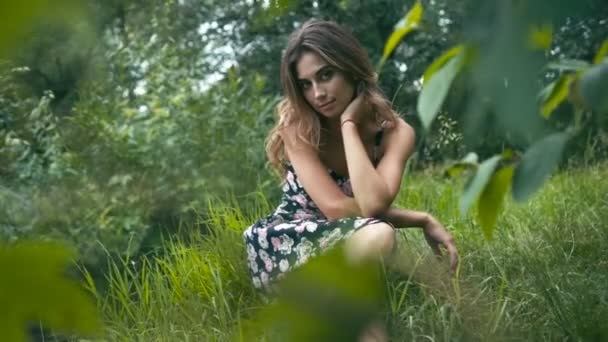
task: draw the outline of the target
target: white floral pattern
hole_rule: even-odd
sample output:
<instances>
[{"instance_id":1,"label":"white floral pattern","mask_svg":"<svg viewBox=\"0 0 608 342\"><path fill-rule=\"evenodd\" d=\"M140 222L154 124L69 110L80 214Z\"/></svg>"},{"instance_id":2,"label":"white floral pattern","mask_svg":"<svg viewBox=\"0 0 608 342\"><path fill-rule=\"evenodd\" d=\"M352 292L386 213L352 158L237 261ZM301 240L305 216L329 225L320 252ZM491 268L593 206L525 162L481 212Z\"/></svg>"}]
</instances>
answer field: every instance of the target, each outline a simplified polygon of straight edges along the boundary
<instances>
[{"instance_id":1,"label":"white floral pattern","mask_svg":"<svg viewBox=\"0 0 608 342\"><path fill-rule=\"evenodd\" d=\"M243 234L247 250L248 265L252 278L252 282L255 287L266 290L272 290L274 282L292 270L304 264L313 257L322 253L348 238L357 230L367 225L382 222L378 219L359 217L346 218L335 220L328 220L316 206L299 181L291 164L286 164L287 172L282 188L283 192L282 200L274 213L260 219L245 230ZM352 197L352 191L349 179L338 175L330 170L330 174L344 194Z\"/></svg>"},{"instance_id":2,"label":"white floral pattern","mask_svg":"<svg viewBox=\"0 0 608 342\"><path fill-rule=\"evenodd\" d=\"M330 232L325 230L322 234L321 238L319 240L319 246L324 250L336 244L341 239L343 235L342 231L339 227L334 229Z\"/></svg>"},{"instance_id":3,"label":"white floral pattern","mask_svg":"<svg viewBox=\"0 0 608 342\"><path fill-rule=\"evenodd\" d=\"M285 259L284 259L279 262L279 267L280 271L284 273L288 271L289 269L289 262Z\"/></svg>"}]
</instances>

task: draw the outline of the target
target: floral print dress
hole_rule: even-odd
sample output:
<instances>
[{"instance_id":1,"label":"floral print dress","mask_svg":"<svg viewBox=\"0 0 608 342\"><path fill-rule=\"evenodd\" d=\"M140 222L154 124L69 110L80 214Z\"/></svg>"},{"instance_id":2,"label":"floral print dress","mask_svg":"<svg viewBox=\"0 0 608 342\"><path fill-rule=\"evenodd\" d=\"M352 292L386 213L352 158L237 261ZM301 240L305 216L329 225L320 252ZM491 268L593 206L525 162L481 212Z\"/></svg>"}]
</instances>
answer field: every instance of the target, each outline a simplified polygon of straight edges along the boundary
<instances>
[{"instance_id":1,"label":"floral print dress","mask_svg":"<svg viewBox=\"0 0 608 342\"><path fill-rule=\"evenodd\" d=\"M301 184L292 166L288 163L286 167L286 174L282 188L283 193L281 202L274 212L256 222L247 228L243 234L247 251L248 265L254 286L260 289L271 290L272 283L306 262L311 258L324 252L338 243L347 239L360 228L383 221L375 218L355 217L328 220L312 200ZM329 174L335 181L344 194L353 197L350 181L347 177L340 176L332 170L328 170ZM376 136L374 150L374 160L377 159L377 150L383 134L380 130Z\"/></svg>"}]
</instances>

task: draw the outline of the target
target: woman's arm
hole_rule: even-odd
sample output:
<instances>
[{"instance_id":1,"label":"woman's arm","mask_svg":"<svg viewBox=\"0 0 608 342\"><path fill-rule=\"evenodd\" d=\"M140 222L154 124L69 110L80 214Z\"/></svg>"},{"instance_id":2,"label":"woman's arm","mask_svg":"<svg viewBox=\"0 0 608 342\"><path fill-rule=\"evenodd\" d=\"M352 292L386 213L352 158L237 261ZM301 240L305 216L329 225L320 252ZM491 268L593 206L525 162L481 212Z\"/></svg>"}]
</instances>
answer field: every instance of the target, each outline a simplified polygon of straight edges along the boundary
<instances>
[{"instance_id":1,"label":"woman's arm","mask_svg":"<svg viewBox=\"0 0 608 342\"><path fill-rule=\"evenodd\" d=\"M294 169L298 179L302 186L323 214L329 219L336 219L346 217L361 216L361 211L354 199L344 194L329 174L325 166L318 157L318 152L311 146L298 142L295 138L296 135L292 128L286 128L281 134L285 144L285 152Z\"/></svg>"},{"instance_id":2,"label":"woman's arm","mask_svg":"<svg viewBox=\"0 0 608 342\"><path fill-rule=\"evenodd\" d=\"M454 273L457 269L459 258L458 252L453 238L438 220L428 213L424 212L391 207L382 215L378 217L390 223L397 228L419 227L423 229L424 236L428 244L436 255L441 256L442 254L439 246L445 247L450 259L450 268Z\"/></svg>"},{"instance_id":3,"label":"woman's arm","mask_svg":"<svg viewBox=\"0 0 608 342\"><path fill-rule=\"evenodd\" d=\"M363 216L372 217L379 215L383 210L383 204L390 201L388 189L386 183L377 172L368 155L358 131L357 127L353 121L346 121L341 127L348 170L354 196L361 209Z\"/></svg>"},{"instance_id":4,"label":"woman's arm","mask_svg":"<svg viewBox=\"0 0 608 342\"><path fill-rule=\"evenodd\" d=\"M384 133L384 153L375 168L368 156L355 124L345 120L341 128L344 144L346 160L354 196L361 209L363 216L375 217L384 213L390 206L399 191L402 177L406 162L413 150L415 137L413 129L401 119L396 119L396 126Z\"/></svg>"},{"instance_id":5,"label":"woman's arm","mask_svg":"<svg viewBox=\"0 0 608 342\"><path fill-rule=\"evenodd\" d=\"M378 217L379 218L388 222L396 228L406 228L415 227L422 228L425 239L430 247L436 255L440 256L443 254L438 246L443 246L447 251L450 261L450 268L454 273L457 269L459 260L459 255L453 237L435 217L426 212L391 207ZM342 208L349 208L350 212L355 213L359 210L356 201L349 197L342 201Z\"/></svg>"},{"instance_id":6,"label":"woman's arm","mask_svg":"<svg viewBox=\"0 0 608 342\"><path fill-rule=\"evenodd\" d=\"M419 211L409 210L395 207L391 207L381 215L377 217L381 219L391 223L395 228L409 228L413 227L424 228L428 223L431 217L428 213Z\"/></svg>"}]
</instances>

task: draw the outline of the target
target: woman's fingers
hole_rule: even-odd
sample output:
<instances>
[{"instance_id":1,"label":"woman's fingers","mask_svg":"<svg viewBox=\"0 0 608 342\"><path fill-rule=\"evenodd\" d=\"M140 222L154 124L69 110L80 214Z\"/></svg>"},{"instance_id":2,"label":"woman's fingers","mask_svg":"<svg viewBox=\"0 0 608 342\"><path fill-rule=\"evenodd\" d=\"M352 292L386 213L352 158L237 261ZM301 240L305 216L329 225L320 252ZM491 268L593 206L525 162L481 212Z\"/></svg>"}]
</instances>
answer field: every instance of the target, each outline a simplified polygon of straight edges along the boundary
<instances>
[{"instance_id":1,"label":"woman's fingers","mask_svg":"<svg viewBox=\"0 0 608 342\"><path fill-rule=\"evenodd\" d=\"M434 253L439 257L443 256L442 255L442 253L440 249L438 244L436 243L431 243L430 246Z\"/></svg>"},{"instance_id":2,"label":"woman's fingers","mask_svg":"<svg viewBox=\"0 0 608 342\"><path fill-rule=\"evenodd\" d=\"M450 261L450 268L452 272L456 272L458 266L459 260L459 256L455 245L453 241L448 241L445 245L449 255Z\"/></svg>"},{"instance_id":3,"label":"woman's fingers","mask_svg":"<svg viewBox=\"0 0 608 342\"><path fill-rule=\"evenodd\" d=\"M431 220L429 224L425 227L424 234L427 242L433 251L438 256L442 256L442 253L439 247L441 245L447 249L450 263L450 269L454 274L457 270L459 261L459 255L454 240L447 230L439 223L435 220Z\"/></svg>"},{"instance_id":4,"label":"woman's fingers","mask_svg":"<svg viewBox=\"0 0 608 342\"><path fill-rule=\"evenodd\" d=\"M441 257L442 254L440 248L439 249L439 244L433 237L429 235L425 232L424 236L427 243L430 247L436 256L437 256Z\"/></svg>"}]
</instances>

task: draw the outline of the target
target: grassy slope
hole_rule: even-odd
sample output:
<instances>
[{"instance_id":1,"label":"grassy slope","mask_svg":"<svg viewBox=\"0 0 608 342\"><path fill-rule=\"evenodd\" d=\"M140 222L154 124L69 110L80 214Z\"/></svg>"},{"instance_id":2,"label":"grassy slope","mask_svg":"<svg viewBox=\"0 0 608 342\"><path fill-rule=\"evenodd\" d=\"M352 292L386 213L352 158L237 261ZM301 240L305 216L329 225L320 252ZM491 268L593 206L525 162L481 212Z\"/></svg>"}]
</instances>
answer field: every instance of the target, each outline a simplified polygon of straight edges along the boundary
<instances>
[{"instance_id":1,"label":"grassy slope","mask_svg":"<svg viewBox=\"0 0 608 342\"><path fill-rule=\"evenodd\" d=\"M608 167L604 165L582 170L572 170L557 175L530 201L524 204L507 203L493 240L485 241L472 216L461 218L457 211L457 200L461 187L431 172L409 176L397 202L404 207L430 210L453 231L461 256L461 266L457 281L446 280L424 243L421 232L417 230L400 231L400 251L397 266L389 275L387 283L388 302L384 316L393 340L591 340L608 339L608 328L601 319L608 317L608 196ZM254 291L249 283L241 234L244 228L257 217L270 211L270 206L262 199L256 211L247 218L236 206L214 204L210 222L211 234L204 236L196 234L193 243L169 242L165 254L152 260L125 261L128 267L118 267L110 274L111 284L109 292L97 296L106 321L108 339L130 341L179 341L226 340L238 338L243 324L264 306L267 299Z\"/></svg>"}]
</instances>

